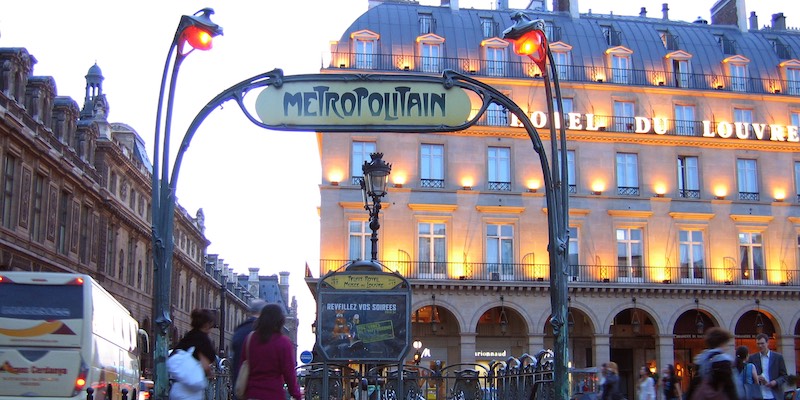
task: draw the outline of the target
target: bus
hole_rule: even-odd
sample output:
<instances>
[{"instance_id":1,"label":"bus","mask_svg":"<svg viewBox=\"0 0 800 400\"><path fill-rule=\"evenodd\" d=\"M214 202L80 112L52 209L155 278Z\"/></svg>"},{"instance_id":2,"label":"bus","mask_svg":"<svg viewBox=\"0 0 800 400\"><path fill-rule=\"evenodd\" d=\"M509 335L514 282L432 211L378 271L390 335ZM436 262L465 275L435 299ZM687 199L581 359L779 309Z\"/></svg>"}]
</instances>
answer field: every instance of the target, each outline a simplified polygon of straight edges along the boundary
<instances>
[{"instance_id":1,"label":"bus","mask_svg":"<svg viewBox=\"0 0 800 400\"><path fill-rule=\"evenodd\" d=\"M0 399L36 398L41 399L86 399L88 387L94 388L94 399L122 399L122 389L128 389L128 399L137 399L140 377L140 349L147 350L147 334L138 328L138 324L127 309L88 275L68 273L26 272L14 272L0 271Z\"/></svg>"}]
</instances>

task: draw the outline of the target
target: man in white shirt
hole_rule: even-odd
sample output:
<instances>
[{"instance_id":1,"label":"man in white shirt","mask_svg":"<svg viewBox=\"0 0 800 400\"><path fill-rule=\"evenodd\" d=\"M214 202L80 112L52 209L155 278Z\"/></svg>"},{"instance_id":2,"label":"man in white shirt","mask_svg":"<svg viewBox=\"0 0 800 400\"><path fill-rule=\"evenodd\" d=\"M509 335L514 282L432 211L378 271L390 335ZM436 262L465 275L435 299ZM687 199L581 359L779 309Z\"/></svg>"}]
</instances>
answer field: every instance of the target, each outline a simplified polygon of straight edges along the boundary
<instances>
[{"instance_id":1,"label":"man in white shirt","mask_svg":"<svg viewBox=\"0 0 800 400\"><path fill-rule=\"evenodd\" d=\"M783 386L786 381L788 375L783 356L779 353L771 351L768 346L769 342L769 336L763 333L756 335L756 342L759 352L750 356L748 361L755 365L759 378L759 384L761 385L762 397L765 400L771 399L778 400L784 399Z\"/></svg>"}]
</instances>

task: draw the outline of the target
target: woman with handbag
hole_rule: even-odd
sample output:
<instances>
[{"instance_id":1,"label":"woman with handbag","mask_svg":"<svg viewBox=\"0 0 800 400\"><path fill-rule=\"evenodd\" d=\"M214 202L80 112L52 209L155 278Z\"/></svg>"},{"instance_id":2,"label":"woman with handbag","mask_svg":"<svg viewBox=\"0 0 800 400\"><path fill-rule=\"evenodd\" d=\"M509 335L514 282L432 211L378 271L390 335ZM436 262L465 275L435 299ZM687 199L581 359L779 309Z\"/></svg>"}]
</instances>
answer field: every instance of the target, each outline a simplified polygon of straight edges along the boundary
<instances>
[{"instance_id":1,"label":"woman with handbag","mask_svg":"<svg viewBox=\"0 0 800 400\"><path fill-rule=\"evenodd\" d=\"M214 347L210 339L208 334L215 325L215 317L211 310L205 309L194 309L191 314L191 325L193 329L186 333L176 346L171 356L177 356L179 350L186 350L193 348L193 356L199 363L202 368L198 373L208 377L212 375L211 364L216 358ZM204 381L202 387L185 384L179 380L175 380L172 385L170 392L170 399L181 400L203 400L207 384L207 380ZM173 375L172 379L176 379Z\"/></svg>"},{"instance_id":2,"label":"woman with handbag","mask_svg":"<svg viewBox=\"0 0 800 400\"><path fill-rule=\"evenodd\" d=\"M662 384L663 398L666 400L677 400L682 398L682 393L680 385L680 380L677 376L675 368L672 364L668 364L662 371Z\"/></svg>"},{"instance_id":3,"label":"woman with handbag","mask_svg":"<svg viewBox=\"0 0 800 400\"><path fill-rule=\"evenodd\" d=\"M744 394L741 400L758 400L762 399L762 396L758 381L758 374L754 364L748 362L749 350L746 346L739 346L736 351L736 357L737 383L741 388L740 392Z\"/></svg>"},{"instance_id":4,"label":"woman with handbag","mask_svg":"<svg viewBox=\"0 0 800 400\"><path fill-rule=\"evenodd\" d=\"M285 317L280 305L272 303L265 305L255 323L255 330L244 341L242 355L242 363L239 370L239 378L236 384L238 393L240 388L240 382L246 382L243 398L251 400L286 400L285 383L292 398L300 400L302 396L295 372L296 363L293 344L282 332L285 321Z\"/></svg>"}]
</instances>

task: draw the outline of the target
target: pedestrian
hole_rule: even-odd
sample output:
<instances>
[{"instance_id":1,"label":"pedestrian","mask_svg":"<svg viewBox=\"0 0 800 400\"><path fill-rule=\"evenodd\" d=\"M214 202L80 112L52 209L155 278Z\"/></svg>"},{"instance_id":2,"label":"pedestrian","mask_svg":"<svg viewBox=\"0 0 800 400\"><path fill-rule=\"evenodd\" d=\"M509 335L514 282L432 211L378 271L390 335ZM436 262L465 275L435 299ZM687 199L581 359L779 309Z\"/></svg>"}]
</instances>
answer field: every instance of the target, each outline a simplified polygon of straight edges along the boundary
<instances>
[{"instance_id":1,"label":"pedestrian","mask_svg":"<svg viewBox=\"0 0 800 400\"><path fill-rule=\"evenodd\" d=\"M656 400L656 395L654 379L650 375L647 367L643 366L639 369L638 392L637 400Z\"/></svg>"},{"instance_id":2,"label":"pedestrian","mask_svg":"<svg viewBox=\"0 0 800 400\"><path fill-rule=\"evenodd\" d=\"M624 398L619 389L619 384L618 367L616 363L612 361L610 361L605 364L605 372L604 376L605 378L602 385L601 400L619 400Z\"/></svg>"},{"instance_id":3,"label":"pedestrian","mask_svg":"<svg viewBox=\"0 0 800 400\"><path fill-rule=\"evenodd\" d=\"M734 366L730 356L724 353L718 353L707 360L706 371L699 386L693 390L687 400L736 400L740 399L734 379L730 373Z\"/></svg>"},{"instance_id":4,"label":"pedestrian","mask_svg":"<svg viewBox=\"0 0 800 400\"><path fill-rule=\"evenodd\" d=\"M233 351L232 376L232 382L236 382L238 377L239 367L241 363L242 347L244 341L248 334L254 330L254 325L263 308L268 303L260 299L255 299L250 302L248 309L248 315L246 319L235 328L232 336L231 345Z\"/></svg>"},{"instance_id":5,"label":"pedestrian","mask_svg":"<svg viewBox=\"0 0 800 400\"><path fill-rule=\"evenodd\" d=\"M784 398L783 386L787 379L788 375L784 359L782 355L769 349L769 336L763 333L759 333L756 337L756 342L759 352L750 356L748 361L754 364L758 375L758 381L761 386L761 390L762 398L766 400L771 399L779 400Z\"/></svg>"},{"instance_id":6,"label":"pedestrian","mask_svg":"<svg viewBox=\"0 0 800 400\"><path fill-rule=\"evenodd\" d=\"M738 372L737 378L737 385L741 385L740 393L743 393L742 400L749 400L762 399L762 395L760 386L758 382L758 375L754 364L748 361L749 349L745 346L739 346L736 351L736 368Z\"/></svg>"},{"instance_id":7,"label":"pedestrian","mask_svg":"<svg viewBox=\"0 0 800 400\"><path fill-rule=\"evenodd\" d=\"M300 400L302 396L295 372L296 363L293 344L282 332L285 321L283 310L279 304L270 303L264 306L255 324L255 330L246 337L242 349L241 362L248 359L249 367L249 373L245 398L256 400L286 400L285 384L291 397Z\"/></svg>"},{"instance_id":8,"label":"pedestrian","mask_svg":"<svg viewBox=\"0 0 800 400\"><path fill-rule=\"evenodd\" d=\"M212 328L216 325L215 316L211 310L205 309L196 309L191 312L191 330L185 334L175 347L172 354L176 354L174 350L187 350L193 347L194 349L193 355L200 363L205 373L207 378L212 376L213 372L211 368L212 362L216 361L216 352L208 334ZM170 399L177 400L200 400L204 399L204 391L195 391L185 387L178 380L172 384L170 392Z\"/></svg>"},{"instance_id":9,"label":"pedestrian","mask_svg":"<svg viewBox=\"0 0 800 400\"><path fill-rule=\"evenodd\" d=\"M730 369L727 373L731 376L729 380L733 385L734 391L736 395L735 400L742 396L736 383L736 371L734 367L734 358L727 353L730 341L733 336L729 331L719 327L712 327L706 331L704 340L707 348L695 358L696 370L697 372L691 381L687 394L687 398L691 398L694 391L700 387L703 383L711 378L712 359L719 363L726 359ZM713 383L721 384L718 379ZM719 371L714 372L719 373Z\"/></svg>"},{"instance_id":10,"label":"pedestrian","mask_svg":"<svg viewBox=\"0 0 800 400\"><path fill-rule=\"evenodd\" d=\"M668 364L662 371L661 383L662 387L663 397L666 400L677 400L682 398L682 392L680 384L680 379L676 376L675 368L672 364Z\"/></svg>"}]
</instances>

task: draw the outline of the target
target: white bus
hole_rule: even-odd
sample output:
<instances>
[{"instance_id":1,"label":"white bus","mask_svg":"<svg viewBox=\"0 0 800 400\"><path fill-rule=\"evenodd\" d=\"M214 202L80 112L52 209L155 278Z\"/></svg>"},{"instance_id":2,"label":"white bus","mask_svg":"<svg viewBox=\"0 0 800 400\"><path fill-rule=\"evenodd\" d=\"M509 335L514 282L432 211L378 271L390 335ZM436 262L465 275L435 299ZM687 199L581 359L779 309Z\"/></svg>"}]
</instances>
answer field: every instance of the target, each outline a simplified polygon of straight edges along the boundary
<instances>
[{"instance_id":1,"label":"white bus","mask_svg":"<svg viewBox=\"0 0 800 400\"><path fill-rule=\"evenodd\" d=\"M122 389L128 389L128 399L136 399L140 378L139 345L147 339L146 333L139 330L137 322L123 306L88 275L63 273L27 272L0 272L0 399L36 398L41 399L87 399L87 388L94 388L94 399L122 399Z\"/></svg>"}]
</instances>

